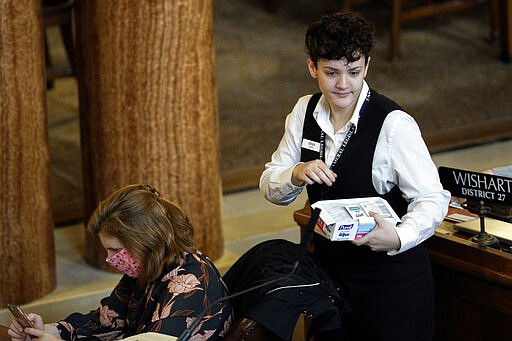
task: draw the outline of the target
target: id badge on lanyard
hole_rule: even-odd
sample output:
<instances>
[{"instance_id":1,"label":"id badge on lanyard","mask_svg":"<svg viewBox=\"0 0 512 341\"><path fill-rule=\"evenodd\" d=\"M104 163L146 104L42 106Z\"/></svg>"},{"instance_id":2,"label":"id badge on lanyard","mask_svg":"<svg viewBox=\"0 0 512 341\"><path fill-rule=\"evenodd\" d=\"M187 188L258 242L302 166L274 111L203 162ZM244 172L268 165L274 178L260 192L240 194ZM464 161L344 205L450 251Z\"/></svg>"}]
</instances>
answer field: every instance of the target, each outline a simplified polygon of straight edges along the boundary
<instances>
[{"instance_id":1,"label":"id badge on lanyard","mask_svg":"<svg viewBox=\"0 0 512 341\"><path fill-rule=\"evenodd\" d=\"M336 164L339 160L345 149L350 139L354 133L356 128L355 124L352 124L340 147L337 152L335 157L329 169L333 169ZM325 144L326 140L325 133L322 129L320 139L320 159L325 162ZM359 118L360 118L367 106L370 98L370 89L363 103L359 112Z\"/></svg>"}]
</instances>

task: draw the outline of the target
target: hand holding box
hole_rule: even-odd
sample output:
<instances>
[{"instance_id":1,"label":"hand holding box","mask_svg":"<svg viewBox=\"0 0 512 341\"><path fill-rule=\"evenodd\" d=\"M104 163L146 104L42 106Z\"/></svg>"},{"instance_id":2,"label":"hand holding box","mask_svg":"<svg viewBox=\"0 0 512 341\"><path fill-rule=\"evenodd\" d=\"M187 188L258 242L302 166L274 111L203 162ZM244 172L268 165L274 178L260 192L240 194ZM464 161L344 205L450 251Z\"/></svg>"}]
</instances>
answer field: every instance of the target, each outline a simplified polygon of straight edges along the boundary
<instances>
[{"instance_id":1,"label":"hand holding box","mask_svg":"<svg viewBox=\"0 0 512 341\"><path fill-rule=\"evenodd\" d=\"M369 216L370 211L378 213L385 219L390 221L395 224L401 221L389 204L385 199L378 197L367 197L365 198L357 198L319 201L313 204L311 208L321 208L320 216L315 227L315 232L330 240L335 241L354 240L359 238L372 231L375 226L375 222L373 217Z\"/></svg>"}]
</instances>

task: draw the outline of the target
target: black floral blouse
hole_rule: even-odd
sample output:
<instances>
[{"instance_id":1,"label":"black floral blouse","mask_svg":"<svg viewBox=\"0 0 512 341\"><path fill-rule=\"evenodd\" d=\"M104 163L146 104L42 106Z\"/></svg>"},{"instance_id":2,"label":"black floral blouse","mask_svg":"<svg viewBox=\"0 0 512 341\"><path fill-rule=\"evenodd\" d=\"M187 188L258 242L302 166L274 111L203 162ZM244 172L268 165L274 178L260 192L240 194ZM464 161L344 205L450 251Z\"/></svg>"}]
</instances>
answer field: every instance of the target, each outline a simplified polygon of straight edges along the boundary
<instances>
[{"instance_id":1,"label":"black floral blouse","mask_svg":"<svg viewBox=\"0 0 512 341\"><path fill-rule=\"evenodd\" d=\"M103 298L98 309L92 311L87 314L73 313L57 325L61 338L66 340L93 339L107 340L118 339L145 332L156 332L175 336L179 336L205 308L226 294L225 286L216 268L208 258L200 253L186 255L185 263L163 274L161 278L144 290L137 285L137 280L124 275L109 297ZM214 340L221 339L230 327L232 320L232 310L230 302L223 302L213 306L204 316L189 340Z\"/></svg>"}]
</instances>

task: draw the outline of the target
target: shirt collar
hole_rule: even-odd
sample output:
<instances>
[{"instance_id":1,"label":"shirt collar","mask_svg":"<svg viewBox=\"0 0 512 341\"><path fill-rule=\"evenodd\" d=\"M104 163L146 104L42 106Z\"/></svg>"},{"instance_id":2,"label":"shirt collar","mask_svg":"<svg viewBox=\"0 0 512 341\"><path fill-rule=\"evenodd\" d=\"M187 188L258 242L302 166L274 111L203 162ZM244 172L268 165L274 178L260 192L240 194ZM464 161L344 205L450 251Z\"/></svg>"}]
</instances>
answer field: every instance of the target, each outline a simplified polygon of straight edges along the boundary
<instances>
[{"instance_id":1,"label":"shirt collar","mask_svg":"<svg viewBox=\"0 0 512 341\"><path fill-rule=\"evenodd\" d=\"M365 102L367 96L369 91L369 87L367 83L363 79L363 86L360 93L355 109L351 118L349 121L355 125L355 134L357 131L358 124L360 116L361 115L359 115L364 102Z\"/></svg>"},{"instance_id":2,"label":"shirt collar","mask_svg":"<svg viewBox=\"0 0 512 341\"><path fill-rule=\"evenodd\" d=\"M329 104L322 94L322 96L319 101L319 105L314 113L316 119L322 129L327 132L324 125L329 121L329 117L330 109ZM352 116L349 121L351 123L355 125L355 134L357 130L359 118L359 113L366 99L367 95L369 91L369 87L365 80L363 81L363 85Z\"/></svg>"}]
</instances>

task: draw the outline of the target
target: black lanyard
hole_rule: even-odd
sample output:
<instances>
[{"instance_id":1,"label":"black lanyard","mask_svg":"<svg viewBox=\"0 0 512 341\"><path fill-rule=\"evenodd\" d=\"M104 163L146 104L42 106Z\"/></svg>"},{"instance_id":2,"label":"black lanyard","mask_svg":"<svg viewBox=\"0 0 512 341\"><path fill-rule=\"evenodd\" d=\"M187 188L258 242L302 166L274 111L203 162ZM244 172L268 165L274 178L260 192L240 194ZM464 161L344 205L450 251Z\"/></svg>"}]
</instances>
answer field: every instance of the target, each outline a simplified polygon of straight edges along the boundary
<instances>
[{"instance_id":1,"label":"black lanyard","mask_svg":"<svg viewBox=\"0 0 512 341\"><path fill-rule=\"evenodd\" d=\"M335 165L341 156L345 149L356 128L355 124L352 124L349 131L348 131L346 136L339 149L330 167L332 170ZM324 131L321 132L320 143L320 159L325 162L325 155L324 157L325 149L325 135L326 135Z\"/></svg>"},{"instance_id":2,"label":"black lanyard","mask_svg":"<svg viewBox=\"0 0 512 341\"><path fill-rule=\"evenodd\" d=\"M329 169L334 169L334 167L339 160L347 145L350 139L354 133L356 128L356 126L353 122L345 138L337 152L335 157ZM325 162L325 146L326 134L322 129L320 139L320 159ZM370 91L369 91L363 103L359 112L359 119L367 106L370 98Z\"/></svg>"}]
</instances>

